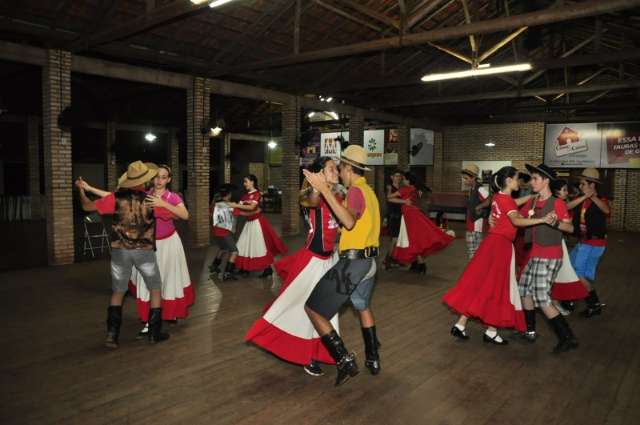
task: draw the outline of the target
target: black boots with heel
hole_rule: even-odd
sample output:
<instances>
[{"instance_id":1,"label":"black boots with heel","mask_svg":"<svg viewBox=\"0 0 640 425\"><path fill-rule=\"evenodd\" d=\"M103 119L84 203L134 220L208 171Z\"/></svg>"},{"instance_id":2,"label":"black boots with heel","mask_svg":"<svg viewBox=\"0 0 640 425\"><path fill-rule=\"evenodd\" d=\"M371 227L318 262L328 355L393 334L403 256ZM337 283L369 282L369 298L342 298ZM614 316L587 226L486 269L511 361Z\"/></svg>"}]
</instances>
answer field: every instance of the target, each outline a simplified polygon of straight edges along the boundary
<instances>
[{"instance_id":1,"label":"black boots with heel","mask_svg":"<svg viewBox=\"0 0 640 425\"><path fill-rule=\"evenodd\" d=\"M559 315L549 320L551 326L558 339L558 344L554 348L552 352L554 354L565 352L578 347L578 342L565 319L562 315Z\"/></svg>"},{"instance_id":2,"label":"black boots with heel","mask_svg":"<svg viewBox=\"0 0 640 425\"><path fill-rule=\"evenodd\" d=\"M104 343L105 347L113 349L118 348L118 342L121 324L122 322L122 306L108 306L107 329L107 335Z\"/></svg>"},{"instance_id":3,"label":"black boots with heel","mask_svg":"<svg viewBox=\"0 0 640 425\"><path fill-rule=\"evenodd\" d=\"M168 333L162 333L162 308L150 308L149 319L148 326L149 324L148 337L149 343L155 344L166 340L170 337Z\"/></svg>"},{"instance_id":4,"label":"black boots with heel","mask_svg":"<svg viewBox=\"0 0 640 425\"><path fill-rule=\"evenodd\" d=\"M366 355L365 367L369 370L372 375L377 375L381 371L380 362L378 351L379 343L376 336L376 330L375 326L367 328L362 328L362 333L365 345L365 357Z\"/></svg>"},{"instance_id":5,"label":"black boots with heel","mask_svg":"<svg viewBox=\"0 0 640 425\"><path fill-rule=\"evenodd\" d=\"M356 363L354 354L348 352L342 340L335 330L332 330L329 334L322 336L321 340L323 344L327 349L332 357L336 361L337 371L335 385L338 386L346 382L349 378L357 375L359 371Z\"/></svg>"}]
</instances>

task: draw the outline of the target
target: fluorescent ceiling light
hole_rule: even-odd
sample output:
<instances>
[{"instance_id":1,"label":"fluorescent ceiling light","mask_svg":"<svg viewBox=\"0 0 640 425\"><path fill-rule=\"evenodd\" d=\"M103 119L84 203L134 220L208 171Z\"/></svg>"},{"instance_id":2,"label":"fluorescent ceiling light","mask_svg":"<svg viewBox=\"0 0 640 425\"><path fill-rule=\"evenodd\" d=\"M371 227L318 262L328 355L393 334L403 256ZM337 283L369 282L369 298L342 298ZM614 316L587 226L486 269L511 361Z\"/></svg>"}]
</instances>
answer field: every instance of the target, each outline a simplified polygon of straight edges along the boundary
<instances>
[{"instance_id":1,"label":"fluorescent ceiling light","mask_svg":"<svg viewBox=\"0 0 640 425\"><path fill-rule=\"evenodd\" d=\"M315 112L311 111L313 112L309 112L307 116L309 117L307 118L312 118L315 114Z\"/></svg>"},{"instance_id":2,"label":"fluorescent ceiling light","mask_svg":"<svg viewBox=\"0 0 640 425\"><path fill-rule=\"evenodd\" d=\"M339 118L338 114L336 112L330 111L332 112L324 112L333 118L334 120L338 120Z\"/></svg>"},{"instance_id":3,"label":"fluorescent ceiling light","mask_svg":"<svg viewBox=\"0 0 640 425\"><path fill-rule=\"evenodd\" d=\"M327 102L332 102L333 98L331 97L329 97L324 100Z\"/></svg>"},{"instance_id":4,"label":"fluorescent ceiling light","mask_svg":"<svg viewBox=\"0 0 640 425\"><path fill-rule=\"evenodd\" d=\"M445 73L433 74L427 74L420 79L424 82L427 82L444 80L470 77L512 72L521 72L531 70L532 68L531 64L527 63L520 64L510 65L507 66L479 68L462 71L457 71Z\"/></svg>"},{"instance_id":5,"label":"fluorescent ceiling light","mask_svg":"<svg viewBox=\"0 0 640 425\"><path fill-rule=\"evenodd\" d=\"M191 0L191 3L198 5L209 1L210 0Z\"/></svg>"},{"instance_id":6,"label":"fluorescent ceiling light","mask_svg":"<svg viewBox=\"0 0 640 425\"><path fill-rule=\"evenodd\" d=\"M150 143L154 142L157 138L158 137L154 134L150 132L147 132L144 137L146 141L150 142Z\"/></svg>"},{"instance_id":7,"label":"fluorescent ceiling light","mask_svg":"<svg viewBox=\"0 0 640 425\"><path fill-rule=\"evenodd\" d=\"M483 144L487 147L494 147L496 144L493 142L490 142Z\"/></svg>"},{"instance_id":8,"label":"fluorescent ceiling light","mask_svg":"<svg viewBox=\"0 0 640 425\"><path fill-rule=\"evenodd\" d=\"M270 141L269 141L267 145L269 149L273 150L274 149L278 146L277 142L276 142L272 140Z\"/></svg>"},{"instance_id":9,"label":"fluorescent ceiling light","mask_svg":"<svg viewBox=\"0 0 640 425\"><path fill-rule=\"evenodd\" d=\"M212 8L214 8L223 5L233 0L215 0L208 5Z\"/></svg>"}]
</instances>

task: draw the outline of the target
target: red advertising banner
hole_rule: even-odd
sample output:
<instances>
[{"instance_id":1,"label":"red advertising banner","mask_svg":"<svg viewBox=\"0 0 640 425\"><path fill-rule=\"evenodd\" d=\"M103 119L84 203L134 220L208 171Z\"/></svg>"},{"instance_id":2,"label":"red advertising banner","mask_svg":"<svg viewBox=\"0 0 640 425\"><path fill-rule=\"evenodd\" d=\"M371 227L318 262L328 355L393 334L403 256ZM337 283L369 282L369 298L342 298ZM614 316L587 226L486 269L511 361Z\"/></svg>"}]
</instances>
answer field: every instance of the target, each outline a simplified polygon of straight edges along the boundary
<instances>
[{"instance_id":1,"label":"red advertising banner","mask_svg":"<svg viewBox=\"0 0 640 425\"><path fill-rule=\"evenodd\" d=\"M640 168L640 123L613 123L599 126L602 133L601 167L606 168Z\"/></svg>"}]
</instances>

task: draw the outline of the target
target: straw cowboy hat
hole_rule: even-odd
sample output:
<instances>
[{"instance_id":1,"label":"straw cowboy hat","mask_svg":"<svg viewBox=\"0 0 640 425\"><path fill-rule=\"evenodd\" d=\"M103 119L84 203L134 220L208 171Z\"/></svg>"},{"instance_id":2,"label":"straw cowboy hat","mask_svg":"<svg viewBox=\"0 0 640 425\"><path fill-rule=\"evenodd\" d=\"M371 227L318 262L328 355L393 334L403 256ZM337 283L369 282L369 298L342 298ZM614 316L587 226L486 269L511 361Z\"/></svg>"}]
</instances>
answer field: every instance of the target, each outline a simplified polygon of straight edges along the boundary
<instances>
[{"instance_id":1,"label":"straw cowboy hat","mask_svg":"<svg viewBox=\"0 0 640 425\"><path fill-rule=\"evenodd\" d=\"M144 163L141 161L136 161L128 165L127 171L118 179L118 188L132 188L143 184L149 181L155 177L158 171L158 166L152 162Z\"/></svg>"},{"instance_id":2,"label":"straw cowboy hat","mask_svg":"<svg viewBox=\"0 0 640 425\"><path fill-rule=\"evenodd\" d=\"M471 177L476 178L478 177L480 171L478 166L474 164L469 164L462 168L461 173L467 175Z\"/></svg>"},{"instance_id":3,"label":"straw cowboy hat","mask_svg":"<svg viewBox=\"0 0 640 425\"><path fill-rule=\"evenodd\" d=\"M340 160L352 166L366 171L370 171L370 168L366 167L367 158L367 154L365 150L362 146L356 145L349 145L341 154Z\"/></svg>"},{"instance_id":4,"label":"straw cowboy hat","mask_svg":"<svg viewBox=\"0 0 640 425\"><path fill-rule=\"evenodd\" d=\"M597 169L593 168L587 168L582 171L580 178L582 178L588 181L597 183L601 183L599 172Z\"/></svg>"},{"instance_id":5,"label":"straw cowboy hat","mask_svg":"<svg viewBox=\"0 0 640 425\"><path fill-rule=\"evenodd\" d=\"M536 166L529 164L525 164L526 168L531 175L535 173L547 178L551 180L557 180L557 175L555 171L551 168L544 164L539 164L541 165Z\"/></svg>"}]
</instances>

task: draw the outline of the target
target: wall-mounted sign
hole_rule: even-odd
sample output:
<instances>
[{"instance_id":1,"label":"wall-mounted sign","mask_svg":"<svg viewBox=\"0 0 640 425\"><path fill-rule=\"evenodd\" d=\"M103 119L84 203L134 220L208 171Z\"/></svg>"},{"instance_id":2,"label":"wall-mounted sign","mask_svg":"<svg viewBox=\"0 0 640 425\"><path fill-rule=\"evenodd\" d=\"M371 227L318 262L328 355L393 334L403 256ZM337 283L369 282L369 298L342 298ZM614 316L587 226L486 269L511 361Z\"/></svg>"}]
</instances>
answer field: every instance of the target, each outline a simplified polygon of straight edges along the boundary
<instances>
[{"instance_id":1,"label":"wall-mounted sign","mask_svg":"<svg viewBox=\"0 0 640 425\"><path fill-rule=\"evenodd\" d=\"M602 168L640 168L640 122L630 123L581 123L559 124L547 124L545 135L545 164L558 168L585 168L589 167Z\"/></svg>"},{"instance_id":2,"label":"wall-mounted sign","mask_svg":"<svg viewBox=\"0 0 640 425\"><path fill-rule=\"evenodd\" d=\"M321 149L320 156L328 156L332 157L339 158L341 153L341 142L349 140L349 132L334 132L332 133L321 133L320 141L321 141Z\"/></svg>"},{"instance_id":3,"label":"wall-mounted sign","mask_svg":"<svg viewBox=\"0 0 640 425\"><path fill-rule=\"evenodd\" d=\"M364 147L367 153L367 165L384 165L384 130L366 130L364 133Z\"/></svg>"},{"instance_id":4,"label":"wall-mounted sign","mask_svg":"<svg viewBox=\"0 0 640 425\"><path fill-rule=\"evenodd\" d=\"M410 131L410 139L409 162L410 165L433 165L434 131L425 129L413 128Z\"/></svg>"},{"instance_id":5,"label":"wall-mounted sign","mask_svg":"<svg viewBox=\"0 0 640 425\"><path fill-rule=\"evenodd\" d=\"M384 165L398 165L398 154L399 138L399 134L398 129L389 129L386 133L386 138L384 150Z\"/></svg>"}]
</instances>

